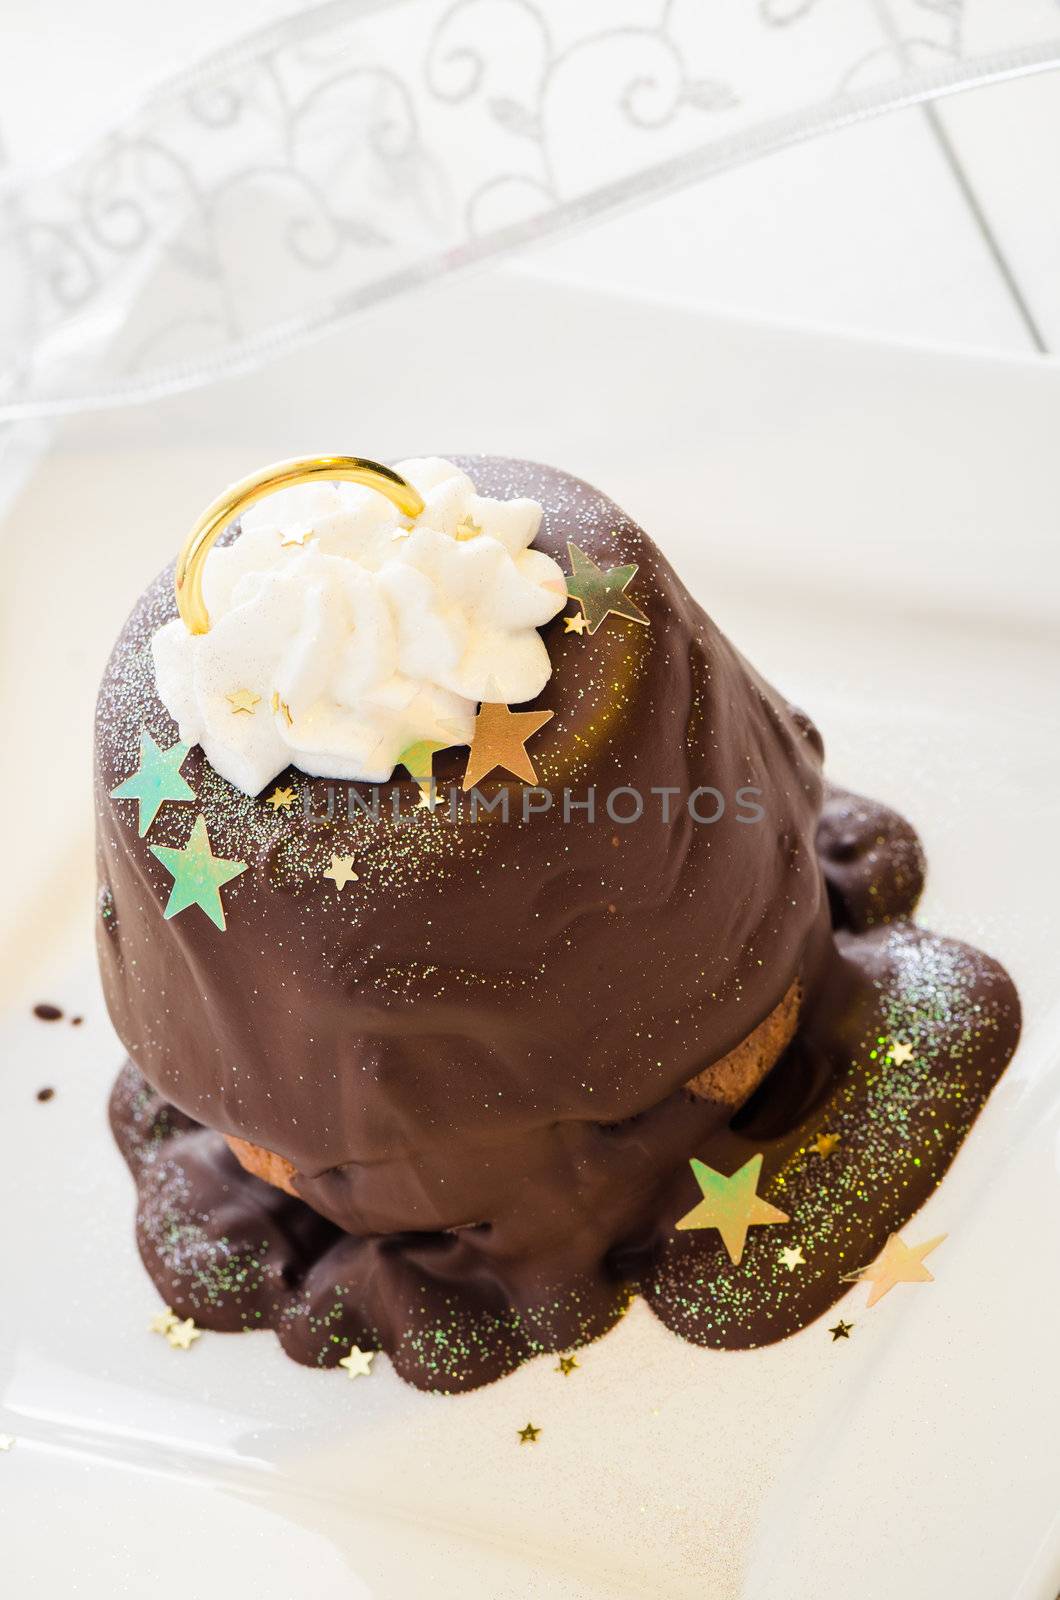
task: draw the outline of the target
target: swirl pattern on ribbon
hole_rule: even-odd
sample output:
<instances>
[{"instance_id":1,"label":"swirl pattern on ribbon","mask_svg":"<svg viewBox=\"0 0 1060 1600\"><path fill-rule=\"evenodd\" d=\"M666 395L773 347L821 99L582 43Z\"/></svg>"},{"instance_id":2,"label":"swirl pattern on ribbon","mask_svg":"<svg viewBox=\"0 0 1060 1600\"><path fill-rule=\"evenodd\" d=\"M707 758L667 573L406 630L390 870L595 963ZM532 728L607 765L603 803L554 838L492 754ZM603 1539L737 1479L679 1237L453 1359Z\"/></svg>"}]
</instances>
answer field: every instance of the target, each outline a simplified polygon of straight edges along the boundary
<instances>
[{"instance_id":1,"label":"swirl pattern on ribbon","mask_svg":"<svg viewBox=\"0 0 1060 1600\"><path fill-rule=\"evenodd\" d=\"M0 187L0 421L171 392L254 363L305 334L459 267L825 129L953 89L1060 64L1060 36L1053 0L1021 0L1001 21L984 0L876 0L837 9L819 0L759 0L740 8L706 6L695 0L451 0L331 0L220 53L149 99L134 116L62 170Z\"/></svg>"}]
</instances>

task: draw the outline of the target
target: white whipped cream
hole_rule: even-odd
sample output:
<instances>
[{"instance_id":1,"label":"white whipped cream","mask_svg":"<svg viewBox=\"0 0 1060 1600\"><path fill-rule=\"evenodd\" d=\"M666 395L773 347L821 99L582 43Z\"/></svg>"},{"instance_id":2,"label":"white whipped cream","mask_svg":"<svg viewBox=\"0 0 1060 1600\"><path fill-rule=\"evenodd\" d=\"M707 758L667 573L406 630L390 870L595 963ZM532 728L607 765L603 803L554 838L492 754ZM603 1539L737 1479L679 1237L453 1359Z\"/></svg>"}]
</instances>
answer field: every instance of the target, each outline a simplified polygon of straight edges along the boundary
<instances>
[{"instance_id":1,"label":"white whipped cream","mask_svg":"<svg viewBox=\"0 0 1060 1600\"><path fill-rule=\"evenodd\" d=\"M420 491L426 508L412 524L378 493L350 484L312 486L279 492L244 517L242 535L231 545L213 549L204 566L203 593L211 624L207 634L192 636L178 618L161 627L151 640L158 692L186 744L200 744L212 766L238 789L255 795L291 762L312 776L379 782L388 779L403 753L422 741L444 746L470 744L478 701L518 704L538 696L551 675L551 662L537 630L561 610L567 597L565 576L551 557L530 547L540 525L541 507L530 499L495 500L477 495L469 477L446 460L430 458L401 462L396 469Z\"/></svg>"}]
</instances>

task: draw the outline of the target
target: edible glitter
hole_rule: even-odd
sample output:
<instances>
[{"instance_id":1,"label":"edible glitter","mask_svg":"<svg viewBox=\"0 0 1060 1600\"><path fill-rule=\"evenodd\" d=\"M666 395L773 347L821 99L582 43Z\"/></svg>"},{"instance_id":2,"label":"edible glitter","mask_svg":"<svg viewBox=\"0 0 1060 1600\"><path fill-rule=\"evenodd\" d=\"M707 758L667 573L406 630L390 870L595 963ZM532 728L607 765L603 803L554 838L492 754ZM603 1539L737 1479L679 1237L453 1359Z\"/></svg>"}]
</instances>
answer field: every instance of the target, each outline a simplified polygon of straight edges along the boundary
<instances>
[{"instance_id":1,"label":"edible glitter","mask_svg":"<svg viewBox=\"0 0 1060 1600\"><path fill-rule=\"evenodd\" d=\"M700 1342L745 1346L781 1337L810 1320L845 1291L840 1273L871 1259L881 1228L903 1225L940 1177L1004 1064L1011 1045L1011 993L998 981L968 1021L975 954L897 923L863 1037L810 1118L771 1140L726 1135L710 1158L730 1173L757 1148L765 1153L763 1194L789 1214L809 1260L795 1272L781 1265L768 1230L754 1230L737 1271L715 1238L683 1235L680 1249L632 1250L530 1305L509 1305L468 1280L447 1296L425 1295L415 1240L362 1241L342 1234L297 1202L271 1192L263 1201L215 1135L169 1108L128 1068L115 1092L115 1128L138 1181L140 1245L161 1292L207 1328L272 1327L296 1359L333 1368L352 1343L387 1349L399 1374L423 1386L452 1392L486 1382L535 1354L579 1347L618 1322L639 1288L666 1322ZM456 875L487 890L502 854L506 873L519 872L519 840L500 827L450 827L443 814L385 827L329 803L327 783L289 774L311 814L239 794L193 754L198 800L217 852L249 863L236 893L265 942L270 904L281 890L303 918L274 950L276 985L317 941L321 873L335 853L356 859L361 879L327 900L337 906L333 935L375 922L381 906L429 903ZM668 714L647 691L653 651L667 650L666 629L608 626L591 642L565 638L557 620L549 647L574 662L540 761L541 781L555 788L592 780L614 757L631 718ZM380 941L342 981L356 981L398 1020L406 1003L487 986L500 995L534 993L546 969L537 959L518 971L454 962L448 931L424 917L422 958L395 958ZM142 636L116 658L101 692L101 758L116 775L128 770L145 707L153 737L171 740L175 731L155 700L148 634L172 613L172 587L167 577L154 587L138 623ZM588 883L562 841L547 866L557 890L553 903L533 908L564 940L573 915L628 916L629 836L615 834L615 878ZM718 739L712 666L701 649L705 622L692 622L696 661L675 656L670 669L688 675L689 716L673 733L697 759ZM649 1092L667 1074L648 1009L626 1014ZM402 1326L377 1327L366 1259L400 1283ZM163 1076L180 1073L168 1035L169 995L158 994L144 1041ZM691 964L685 1004L691 1032L721 994L719 981L696 988ZM238 1113L244 1061L226 1061L220 1092ZM162 812L151 836L173 846L185 842L178 821ZM647 558L637 586L656 614L655 557ZM415 784L386 785L409 817L419 800ZM892 1042L909 1038L917 1058L907 1065L886 1059ZM677 881L669 892L688 901L689 933L697 927L692 885ZM104 885L99 912L106 932L116 933L113 899ZM459 781L459 756L440 761L442 786ZM823 1132L839 1141L825 1160L812 1143ZM614 558L636 554L619 528ZM602 1088L585 1070L584 1100ZM104 810L101 835L118 826ZM855 939L851 960L862 960L865 946ZM626 1137L618 1123L600 1139Z\"/></svg>"}]
</instances>

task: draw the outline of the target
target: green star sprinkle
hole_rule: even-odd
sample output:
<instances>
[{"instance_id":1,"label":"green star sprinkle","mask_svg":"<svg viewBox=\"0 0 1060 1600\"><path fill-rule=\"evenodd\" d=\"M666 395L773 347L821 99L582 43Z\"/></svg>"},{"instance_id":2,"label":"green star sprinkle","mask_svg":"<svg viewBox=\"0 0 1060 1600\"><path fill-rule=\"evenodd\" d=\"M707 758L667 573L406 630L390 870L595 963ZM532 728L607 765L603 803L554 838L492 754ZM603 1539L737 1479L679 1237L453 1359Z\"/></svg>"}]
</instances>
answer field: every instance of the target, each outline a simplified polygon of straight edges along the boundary
<instances>
[{"instance_id":1,"label":"green star sprinkle","mask_svg":"<svg viewBox=\"0 0 1060 1600\"><path fill-rule=\"evenodd\" d=\"M408 747L398 756L396 765L404 766L410 778L421 784L428 784L433 781L433 755L444 748L444 745L426 740L422 740Z\"/></svg>"},{"instance_id":2,"label":"green star sprinkle","mask_svg":"<svg viewBox=\"0 0 1060 1600\"><path fill-rule=\"evenodd\" d=\"M573 571L567 581L568 594L581 604L588 626L590 635L594 634L610 614L644 625L649 625L649 618L624 592L639 569L636 565L627 565L603 570L575 544L567 543Z\"/></svg>"},{"instance_id":3,"label":"green star sprinkle","mask_svg":"<svg viewBox=\"0 0 1060 1600\"><path fill-rule=\"evenodd\" d=\"M183 849L153 845L149 848L172 876L174 881L164 915L167 920L192 905L198 905L220 930L225 931L225 918L219 891L220 887L246 870L246 862L224 860L213 855L208 836L205 818L201 813L194 824L187 846Z\"/></svg>"},{"instance_id":4,"label":"green star sprinkle","mask_svg":"<svg viewBox=\"0 0 1060 1600\"><path fill-rule=\"evenodd\" d=\"M139 804L139 836L143 837L149 829L163 803L167 801L188 801L196 798L195 792L180 774L180 768L189 751L189 745L177 742L167 750L162 749L147 731L142 729L140 745L140 765L137 771L111 792L111 798L136 799Z\"/></svg>"}]
</instances>

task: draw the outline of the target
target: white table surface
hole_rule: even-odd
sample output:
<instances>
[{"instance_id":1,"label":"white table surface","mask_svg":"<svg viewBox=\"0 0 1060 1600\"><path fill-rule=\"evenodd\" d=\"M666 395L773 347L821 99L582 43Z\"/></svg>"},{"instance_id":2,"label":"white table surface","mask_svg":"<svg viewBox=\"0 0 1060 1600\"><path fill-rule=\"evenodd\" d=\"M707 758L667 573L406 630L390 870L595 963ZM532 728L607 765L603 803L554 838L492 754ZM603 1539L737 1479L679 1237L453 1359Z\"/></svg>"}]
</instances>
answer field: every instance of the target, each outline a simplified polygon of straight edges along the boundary
<instances>
[{"instance_id":1,"label":"white table surface","mask_svg":"<svg viewBox=\"0 0 1060 1600\"><path fill-rule=\"evenodd\" d=\"M1055 154L1060 144L1060 72L1019 80L884 118L774 155L527 254L525 270L571 280L647 290L725 311L842 328L902 339L1011 352L1060 349L1060 189L1055 181ZM152 85L246 32L299 9L297 0L182 0L179 6L144 6L136 0L6 0L0 16L0 153L11 170L38 167L78 149L133 107ZM1008 0L995 0L1000 27Z\"/></svg>"}]
</instances>

